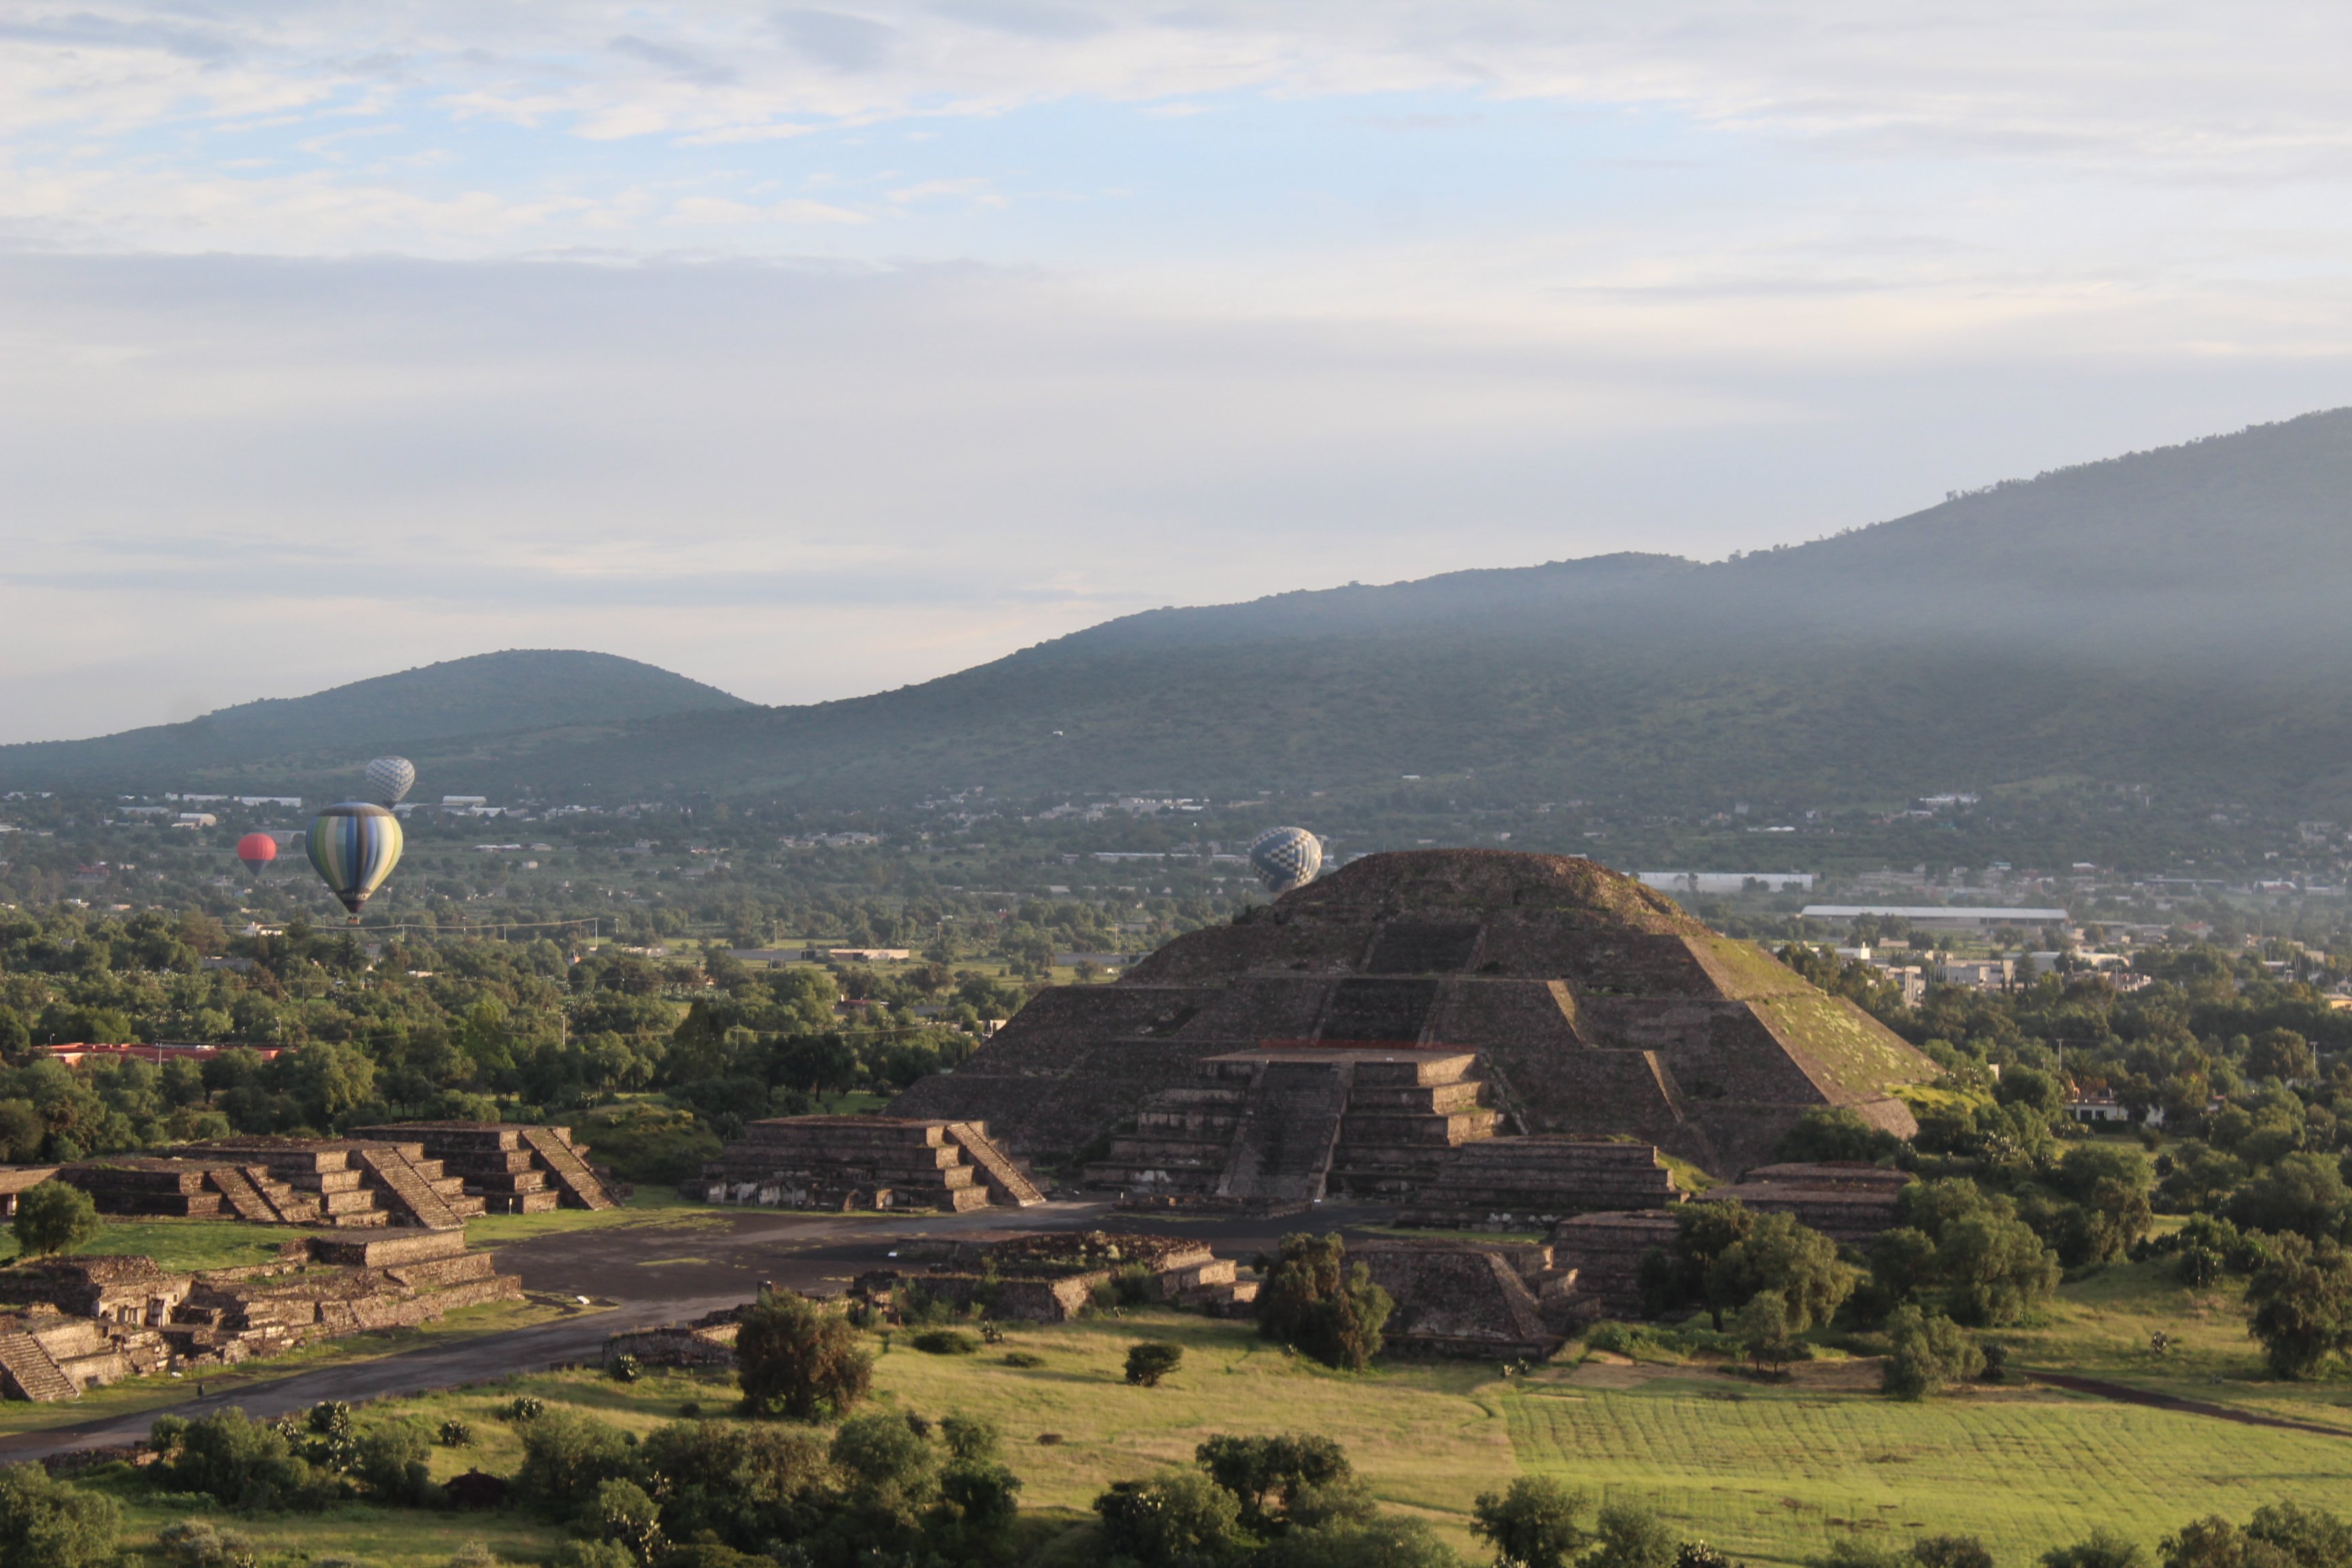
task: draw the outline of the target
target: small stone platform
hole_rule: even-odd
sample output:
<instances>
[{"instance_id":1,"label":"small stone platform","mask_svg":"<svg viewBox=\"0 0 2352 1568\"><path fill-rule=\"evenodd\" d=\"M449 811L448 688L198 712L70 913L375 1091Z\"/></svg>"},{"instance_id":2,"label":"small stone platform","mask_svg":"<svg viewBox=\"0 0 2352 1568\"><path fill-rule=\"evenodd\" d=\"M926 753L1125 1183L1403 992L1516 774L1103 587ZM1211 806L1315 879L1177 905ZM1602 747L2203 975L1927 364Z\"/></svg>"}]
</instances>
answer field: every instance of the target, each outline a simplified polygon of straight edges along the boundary
<instances>
[{"instance_id":1,"label":"small stone platform","mask_svg":"<svg viewBox=\"0 0 2352 1568\"><path fill-rule=\"evenodd\" d=\"M1578 1279L1573 1270L1556 1269L1551 1247L1434 1240L1383 1240L1351 1243L1346 1252L1349 1264L1363 1263L1371 1278L1395 1302L1385 1337L1395 1347L1438 1354L1541 1360L1556 1353L1565 1341L1570 1301Z\"/></svg>"},{"instance_id":2,"label":"small stone platform","mask_svg":"<svg viewBox=\"0 0 2352 1568\"><path fill-rule=\"evenodd\" d=\"M1058 1323L1085 1311L1097 1288L1137 1268L1150 1276L1150 1292L1162 1302L1228 1314L1240 1312L1255 1300L1257 1283L1239 1279L1236 1262L1218 1258L1208 1246L1183 1237L1087 1231L1039 1233L982 1241L900 1246L901 1258L937 1250L938 1258L924 1274L882 1269L858 1278L852 1292L886 1308L909 1285L960 1307L977 1301L990 1317Z\"/></svg>"},{"instance_id":3,"label":"small stone platform","mask_svg":"<svg viewBox=\"0 0 2352 1568\"><path fill-rule=\"evenodd\" d=\"M1790 1214L1801 1223L1841 1243L1862 1244L1895 1225L1901 1190L1916 1178L1908 1173L1854 1161L1770 1164L1749 1171L1738 1184L1713 1188L1700 1196L1700 1201L1738 1200L1752 1211Z\"/></svg>"},{"instance_id":4,"label":"small stone platform","mask_svg":"<svg viewBox=\"0 0 2352 1568\"><path fill-rule=\"evenodd\" d=\"M1578 1214L1673 1207L1685 1198L1653 1146L1645 1142L1583 1139L1556 1134L1499 1137L1466 1143L1452 1150L1432 1181L1398 1212L1399 1224L1450 1228L1539 1230Z\"/></svg>"},{"instance_id":5,"label":"small stone platform","mask_svg":"<svg viewBox=\"0 0 2352 1568\"><path fill-rule=\"evenodd\" d=\"M989 1139L984 1122L866 1116L808 1116L756 1121L693 1181L680 1184L681 1194L702 1201L809 1209L911 1209L963 1212L998 1204L1026 1207L1045 1199L1023 1170Z\"/></svg>"},{"instance_id":6,"label":"small stone platform","mask_svg":"<svg viewBox=\"0 0 2352 1568\"><path fill-rule=\"evenodd\" d=\"M1642 1211L1580 1215L1560 1223L1551 1236L1555 1268L1575 1271L1577 1297L1608 1316L1638 1317L1643 1300L1637 1275L1642 1258L1653 1248L1670 1249L1681 1229L1671 1209L1650 1209Z\"/></svg>"}]
</instances>

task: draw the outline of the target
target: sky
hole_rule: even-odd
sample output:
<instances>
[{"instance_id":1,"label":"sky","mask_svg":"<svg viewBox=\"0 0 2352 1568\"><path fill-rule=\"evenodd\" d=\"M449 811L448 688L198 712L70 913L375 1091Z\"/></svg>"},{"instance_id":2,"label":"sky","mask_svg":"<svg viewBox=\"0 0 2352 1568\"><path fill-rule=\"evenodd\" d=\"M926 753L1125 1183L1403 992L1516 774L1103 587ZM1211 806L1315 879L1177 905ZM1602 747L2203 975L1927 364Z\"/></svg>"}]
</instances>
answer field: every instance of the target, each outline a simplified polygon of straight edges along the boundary
<instances>
[{"instance_id":1,"label":"sky","mask_svg":"<svg viewBox=\"0 0 2352 1568\"><path fill-rule=\"evenodd\" d=\"M955 0L830 6L528 0L0 0L0 742L98 734L498 647L589 647L649 660L762 702L815 701L923 680L1132 610L1636 549L1711 558L1907 514L1961 489L2352 402L2352 8L2317 4L1552 3L1291 0L1280 5Z\"/></svg>"}]
</instances>

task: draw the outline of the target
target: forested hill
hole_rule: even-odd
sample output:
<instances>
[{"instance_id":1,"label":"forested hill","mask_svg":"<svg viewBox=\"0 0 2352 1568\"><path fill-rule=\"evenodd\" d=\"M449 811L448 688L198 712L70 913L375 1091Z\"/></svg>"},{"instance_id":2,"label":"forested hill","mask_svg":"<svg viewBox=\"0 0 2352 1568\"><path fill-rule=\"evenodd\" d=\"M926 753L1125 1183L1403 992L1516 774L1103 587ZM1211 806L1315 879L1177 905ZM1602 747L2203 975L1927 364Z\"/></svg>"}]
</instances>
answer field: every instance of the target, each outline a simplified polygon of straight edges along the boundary
<instances>
[{"instance_id":1,"label":"forested hill","mask_svg":"<svg viewBox=\"0 0 2352 1568\"><path fill-rule=\"evenodd\" d=\"M604 653L565 650L509 650L451 660L370 679L297 699L257 700L223 709L183 723L145 728L94 740L0 746L0 779L14 788L116 783L160 787L207 780L265 785L310 777L382 752L438 752L454 739L481 737L503 750L524 737L562 731L614 732L614 726L659 715L751 707L740 699L651 665Z\"/></svg>"},{"instance_id":2,"label":"forested hill","mask_svg":"<svg viewBox=\"0 0 2352 1568\"><path fill-rule=\"evenodd\" d=\"M1796 805L1895 803L1917 793L2083 777L2211 799L2352 805L2352 410L2334 412L2003 484L1879 526L1715 563L1620 555L1130 616L924 685L836 703L675 713L574 735L535 733L444 747L483 788L780 796L815 805L903 801L975 784L1019 795L1143 790L1227 796L1271 789L1363 791L1416 773L1494 800L1643 800L1680 806L1741 798ZM21 752L0 750L0 783L14 787Z\"/></svg>"}]
</instances>

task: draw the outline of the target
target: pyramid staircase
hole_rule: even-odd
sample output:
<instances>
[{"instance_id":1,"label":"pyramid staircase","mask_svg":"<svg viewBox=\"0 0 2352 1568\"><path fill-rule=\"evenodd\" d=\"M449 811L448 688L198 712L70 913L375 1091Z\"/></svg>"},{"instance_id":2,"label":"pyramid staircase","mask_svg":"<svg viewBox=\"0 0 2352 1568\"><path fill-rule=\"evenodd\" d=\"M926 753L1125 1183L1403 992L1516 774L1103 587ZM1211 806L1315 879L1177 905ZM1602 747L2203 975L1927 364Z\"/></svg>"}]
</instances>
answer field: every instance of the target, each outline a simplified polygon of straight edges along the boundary
<instances>
[{"instance_id":1,"label":"pyramid staircase","mask_svg":"<svg viewBox=\"0 0 2352 1568\"><path fill-rule=\"evenodd\" d=\"M51 1402L79 1397L79 1391L32 1333L20 1329L0 1329L0 1384L5 1384L4 1391L19 1398L37 1402Z\"/></svg>"},{"instance_id":2,"label":"pyramid staircase","mask_svg":"<svg viewBox=\"0 0 2352 1568\"><path fill-rule=\"evenodd\" d=\"M1107 1158L1087 1168L1087 1185L1121 1189L1130 1202L1206 1206L1297 1208L1334 1194L1395 1202L1434 1176L1454 1147L1492 1138L1499 1113L1485 1105L1485 1085L1470 1076L1475 1054L1438 1048L1274 1045L1202 1060L1195 1083L1155 1095L1139 1112L1135 1132L1116 1138Z\"/></svg>"},{"instance_id":3,"label":"pyramid staircase","mask_svg":"<svg viewBox=\"0 0 2352 1568\"><path fill-rule=\"evenodd\" d=\"M420 1143L428 1155L462 1181L464 1193L499 1214L549 1213L562 1205L600 1211L616 1206L616 1200L583 1157L584 1146L573 1143L566 1127L453 1121L406 1122L355 1129L363 1137Z\"/></svg>"},{"instance_id":4,"label":"pyramid staircase","mask_svg":"<svg viewBox=\"0 0 2352 1568\"><path fill-rule=\"evenodd\" d=\"M306 1203L316 1210L303 1223L321 1223L336 1228L370 1228L394 1225L436 1229L461 1229L467 1220L485 1212L482 1199L467 1195L461 1180L446 1174L440 1161L427 1158L422 1144L409 1140L308 1139L244 1136L186 1146L173 1152L181 1158L167 1163L214 1166L231 1163L247 1173L256 1191L284 1215L299 1214ZM280 1185L288 1190L283 1199L271 1196Z\"/></svg>"}]
</instances>

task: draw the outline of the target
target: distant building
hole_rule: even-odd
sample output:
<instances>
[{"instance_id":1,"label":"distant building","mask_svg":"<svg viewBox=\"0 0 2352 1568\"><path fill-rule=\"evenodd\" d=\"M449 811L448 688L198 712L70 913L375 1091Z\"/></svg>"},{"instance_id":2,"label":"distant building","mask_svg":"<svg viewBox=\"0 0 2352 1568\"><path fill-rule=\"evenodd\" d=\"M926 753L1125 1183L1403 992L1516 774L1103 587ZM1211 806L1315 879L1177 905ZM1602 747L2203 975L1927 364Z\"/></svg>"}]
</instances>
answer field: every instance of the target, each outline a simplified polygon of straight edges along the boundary
<instances>
[{"instance_id":1,"label":"distant building","mask_svg":"<svg viewBox=\"0 0 2352 1568\"><path fill-rule=\"evenodd\" d=\"M1765 891L1812 890L1816 880L1816 874L1790 872L1641 871L1633 874L1643 885L1671 893L1717 894L1746 892L1753 883Z\"/></svg>"},{"instance_id":2,"label":"distant building","mask_svg":"<svg viewBox=\"0 0 2352 1568\"><path fill-rule=\"evenodd\" d=\"M2006 989L2014 979L2015 961L2006 958L1979 960L1948 960L1935 965L1935 978L1938 984L1986 991Z\"/></svg>"},{"instance_id":3,"label":"distant building","mask_svg":"<svg viewBox=\"0 0 2352 1568\"><path fill-rule=\"evenodd\" d=\"M1820 904L1805 906L1801 912L1803 918L1844 922L1865 916L1880 919L1902 919L1912 925L1981 931L2003 925L2021 927L2068 926L2072 918L2064 909L1927 905L1923 906L1884 904L1840 905Z\"/></svg>"}]
</instances>

